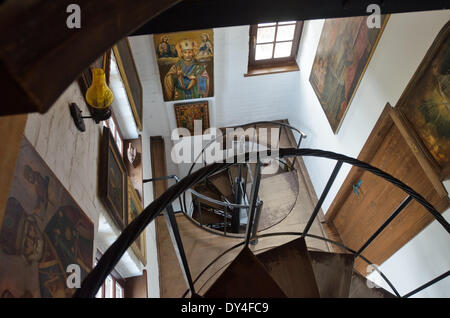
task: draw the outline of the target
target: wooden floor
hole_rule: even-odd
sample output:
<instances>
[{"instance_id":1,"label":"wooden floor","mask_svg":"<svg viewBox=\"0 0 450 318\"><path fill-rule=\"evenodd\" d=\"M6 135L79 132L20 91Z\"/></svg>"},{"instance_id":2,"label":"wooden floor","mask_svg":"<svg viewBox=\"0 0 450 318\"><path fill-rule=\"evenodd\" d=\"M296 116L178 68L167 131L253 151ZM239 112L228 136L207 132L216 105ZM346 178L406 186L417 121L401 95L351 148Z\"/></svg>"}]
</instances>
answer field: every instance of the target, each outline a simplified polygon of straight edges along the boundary
<instances>
[{"instance_id":1,"label":"wooden floor","mask_svg":"<svg viewBox=\"0 0 450 318\"><path fill-rule=\"evenodd\" d=\"M193 279L195 279L208 264L223 252L237 244L243 242L244 239L225 237L213 234L199 228L183 215L179 213L176 218ZM164 218L159 216L156 221L159 258L160 284L160 297L181 297L187 288L183 277L172 245ZM278 224L259 233L264 234L282 232L302 232L314 208L315 203L310 194L311 189L308 187L309 177L298 173L299 194L296 203L290 214ZM195 284L196 290L199 294L203 294L221 274L243 248L241 246L228 253L207 270ZM281 235L259 239L257 245L250 245L250 249L257 254L273 247L292 241L299 237L292 235ZM330 251L329 245L323 241L307 237L306 242L309 250ZM314 222L309 233L320 236L326 237L318 218ZM295 141L283 130L281 137L282 147L295 147ZM303 161L298 161L299 169ZM278 191L275 186L274 192Z\"/></svg>"}]
</instances>

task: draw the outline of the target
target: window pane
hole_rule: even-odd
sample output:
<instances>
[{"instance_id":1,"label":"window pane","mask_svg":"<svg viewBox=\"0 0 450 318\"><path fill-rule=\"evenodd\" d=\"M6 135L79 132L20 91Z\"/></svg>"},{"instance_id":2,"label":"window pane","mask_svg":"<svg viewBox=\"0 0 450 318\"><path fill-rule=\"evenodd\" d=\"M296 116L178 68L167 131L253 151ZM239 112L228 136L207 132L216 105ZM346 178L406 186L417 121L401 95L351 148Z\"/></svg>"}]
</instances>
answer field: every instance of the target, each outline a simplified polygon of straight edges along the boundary
<instances>
[{"instance_id":1,"label":"window pane","mask_svg":"<svg viewBox=\"0 0 450 318\"><path fill-rule=\"evenodd\" d=\"M285 21L283 22L278 22L278 25L293 24L297 23L295 22L297 21Z\"/></svg>"},{"instance_id":2,"label":"window pane","mask_svg":"<svg viewBox=\"0 0 450 318\"><path fill-rule=\"evenodd\" d=\"M275 27L259 28L258 27L257 36L257 43L269 42L273 42L275 37L275 31L276 27L274 26Z\"/></svg>"},{"instance_id":3,"label":"window pane","mask_svg":"<svg viewBox=\"0 0 450 318\"><path fill-rule=\"evenodd\" d=\"M114 138L116 129L114 121L112 117L110 117L108 121L108 124L111 131L112 136L113 136Z\"/></svg>"},{"instance_id":4,"label":"window pane","mask_svg":"<svg viewBox=\"0 0 450 318\"><path fill-rule=\"evenodd\" d=\"M274 58L289 57L291 54L292 42L283 42L281 43L276 43L274 55Z\"/></svg>"},{"instance_id":5,"label":"window pane","mask_svg":"<svg viewBox=\"0 0 450 318\"><path fill-rule=\"evenodd\" d=\"M278 28L276 41L284 41L293 40L295 29L295 25L288 25L284 26L279 26Z\"/></svg>"},{"instance_id":6,"label":"window pane","mask_svg":"<svg viewBox=\"0 0 450 318\"><path fill-rule=\"evenodd\" d=\"M269 23L264 23L258 24L258 27L273 26L277 25L276 24L276 22L273 22Z\"/></svg>"},{"instance_id":7,"label":"window pane","mask_svg":"<svg viewBox=\"0 0 450 318\"><path fill-rule=\"evenodd\" d=\"M122 287L119 285L120 284L116 282L116 298L123 298L123 293L122 293L123 291Z\"/></svg>"},{"instance_id":8,"label":"window pane","mask_svg":"<svg viewBox=\"0 0 450 318\"><path fill-rule=\"evenodd\" d=\"M111 277L112 276L107 276L106 280L105 281L105 298L113 298L113 281Z\"/></svg>"},{"instance_id":9,"label":"window pane","mask_svg":"<svg viewBox=\"0 0 450 318\"><path fill-rule=\"evenodd\" d=\"M95 297L96 298L102 298L103 285L98 291Z\"/></svg>"},{"instance_id":10,"label":"window pane","mask_svg":"<svg viewBox=\"0 0 450 318\"><path fill-rule=\"evenodd\" d=\"M122 155L123 149L122 141L118 132L117 130L115 138L115 140L119 151Z\"/></svg>"},{"instance_id":11,"label":"window pane","mask_svg":"<svg viewBox=\"0 0 450 318\"><path fill-rule=\"evenodd\" d=\"M259 44L261 45L256 45L255 60L269 59L272 58L273 44Z\"/></svg>"}]
</instances>

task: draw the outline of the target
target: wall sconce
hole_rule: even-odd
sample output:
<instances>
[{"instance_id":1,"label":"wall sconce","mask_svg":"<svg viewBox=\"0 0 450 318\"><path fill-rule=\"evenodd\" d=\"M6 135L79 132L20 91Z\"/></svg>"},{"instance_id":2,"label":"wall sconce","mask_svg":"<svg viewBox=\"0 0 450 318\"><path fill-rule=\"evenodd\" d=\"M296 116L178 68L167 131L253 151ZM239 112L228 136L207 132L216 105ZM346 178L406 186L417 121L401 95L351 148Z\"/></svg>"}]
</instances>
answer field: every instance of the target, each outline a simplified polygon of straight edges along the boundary
<instances>
[{"instance_id":1,"label":"wall sconce","mask_svg":"<svg viewBox=\"0 0 450 318\"><path fill-rule=\"evenodd\" d=\"M103 69L99 68L92 69L92 85L88 89L85 96L91 116L82 116L80 108L74 103L70 103L69 106L72 117L77 128L81 131L85 132L85 127L84 118L92 118L97 124L101 121L109 119L111 115L110 105L111 105L114 99L113 93L106 83L105 73Z\"/></svg>"}]
</instances>

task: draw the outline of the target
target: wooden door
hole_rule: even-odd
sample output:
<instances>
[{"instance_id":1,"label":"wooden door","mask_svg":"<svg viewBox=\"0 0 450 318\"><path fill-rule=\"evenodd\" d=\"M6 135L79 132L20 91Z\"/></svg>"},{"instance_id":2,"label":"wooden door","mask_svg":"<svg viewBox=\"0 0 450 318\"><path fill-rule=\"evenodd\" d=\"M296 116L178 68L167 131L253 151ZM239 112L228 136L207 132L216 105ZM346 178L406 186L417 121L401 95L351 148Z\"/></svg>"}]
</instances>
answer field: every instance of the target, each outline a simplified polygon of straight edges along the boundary
<instances>
[{"instance_id":1,"label":"wooden door","mask_svg":"<svg viewBox=\"0 0 450 318\"><path fill-rule=\"evenodd\" d=\"M372 236L407 196L404 191L381 178L359 168L353 167L330 208L327 219L333 222L344 244L355 251L359 250L368 239ZM448 206L448 196L443 188L437 187L417 158L417 154L405 138L405 132L402 126L398 126L392 118L393 108L388 105L379 120L358 158L390 174L399 179L419 193L435 207L441 214ZM406 207L372 243L362 254L375 264L382 263L417 234L434 219L432 215L413 199ZM366 275L367 263L358 258L355 262L355 267L361 274ZM361 182L358 194L353 191L353 186Z\"/></svg>"}]
</instances>

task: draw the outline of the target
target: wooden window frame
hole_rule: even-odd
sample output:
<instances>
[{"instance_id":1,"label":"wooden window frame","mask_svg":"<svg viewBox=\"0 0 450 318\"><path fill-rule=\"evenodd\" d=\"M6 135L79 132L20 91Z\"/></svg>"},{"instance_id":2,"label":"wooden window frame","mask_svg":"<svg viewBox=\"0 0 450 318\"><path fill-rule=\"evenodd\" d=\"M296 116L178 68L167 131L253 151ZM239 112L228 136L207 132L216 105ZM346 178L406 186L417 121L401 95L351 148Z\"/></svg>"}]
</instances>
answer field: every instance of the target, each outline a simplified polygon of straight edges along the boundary
<instances>
[{"instance_id":1,"label":"wooden window frame","mask_svg":"<svg viewBox=\"0 0 450 318\"><path fill-rule=\"evenodd\" d=\"M113 122L115 127L114 132L112 135L118 149L123 159L123 150L124 140L120 131L120 129L113 113L111 113L111 117L103 122L104 126L108 127L110 129L112 128L110 127L109 126L109 120L110 118ZM121 143L121 147L120 148L117 144L117 139L118 137Z\"/></svg>"},{"instance_id":2,"label":"wooden window frame","mask_svg":"<svg viewBox=\"0 0 450 318\"><path fill-rule=\"evenodd\" d=\"M125 281L118 272L114 269L113 269L109 275L112 279L112 283L113 289L112 298L117 298L116 295L116 284L118 284L122 290L122 297L120 298L125 298ZM105 285L105 280L100 288L101 288L101 297L98 298L106 298L105 295L105 290L106 292ZM97 250L96 257L96 263L98 262L103 255L99 250Z\"/></svg>"},{"instance_id":3,"label":"wooden window frame","mask_svg":"<svg viewBox=\"0 0 450 318\"><path fill-rule=\"evenodd\" d=\"M286 72L299 70L296 60L300 42L303 26L303 21L296 21L295 27L296 26L292 43L291 54L289 57L265 59L261 60L255 60L257 32L260 27L256 24L250 26L249 37L249 45L248 72L243 76L251 76ZM266 43L272 43L291 42L289 41L276 41L277 32L279 27L278 23L283 21L275 22L276 26L274 38L274 41L270 42L263 42ZM272 56L274 55L275 49L275 44L273 47ZM270 28L274 26L266 26Z\"/></svg>"}]
</instances>

